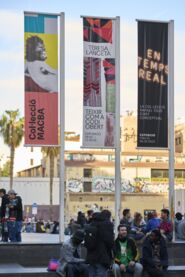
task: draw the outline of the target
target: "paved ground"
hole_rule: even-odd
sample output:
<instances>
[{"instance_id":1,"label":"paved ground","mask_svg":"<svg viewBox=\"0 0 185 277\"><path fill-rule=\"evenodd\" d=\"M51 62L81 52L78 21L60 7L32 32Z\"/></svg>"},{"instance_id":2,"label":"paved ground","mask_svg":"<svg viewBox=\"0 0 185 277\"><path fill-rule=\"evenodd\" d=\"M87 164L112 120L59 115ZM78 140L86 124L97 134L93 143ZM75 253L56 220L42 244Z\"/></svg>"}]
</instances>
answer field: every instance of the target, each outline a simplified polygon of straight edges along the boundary
<instances>
[{"instance_id":1,"label":"paved ground","mask_svg":"<svg viewBox=\"0 0 185 277\"><path fill-rule=\"evenodd\" d=\"M59 243L59 235L54 234L40 233L22 233L22 243L42 243L46 244L47 243ZM68 239L68 236L65 236L65 240Z\"/></svg>"}]
</instances>

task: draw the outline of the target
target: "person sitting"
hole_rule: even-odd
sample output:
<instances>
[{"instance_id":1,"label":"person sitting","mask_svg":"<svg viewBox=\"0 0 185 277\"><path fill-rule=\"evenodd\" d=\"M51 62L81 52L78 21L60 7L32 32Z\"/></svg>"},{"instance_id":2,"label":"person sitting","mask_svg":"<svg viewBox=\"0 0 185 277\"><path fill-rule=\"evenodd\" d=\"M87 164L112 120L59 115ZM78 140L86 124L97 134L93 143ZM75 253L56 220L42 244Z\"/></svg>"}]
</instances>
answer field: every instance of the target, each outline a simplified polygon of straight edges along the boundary
<instances>
[{"instance_id":1,"label":"person sitting","mask_svg":"<svg viewBox=\"0 0 185 277\"><path fill-rule=\"evenodd\" d=\"M121 220L120 219L120 224L126 225L128 229L128 231L130 231L130 227L132 222L132 219L130 209L127 208L123 210L123 216Z\"/></svg>"},{"instance_id":2,"label":"person sitting","mask_svg":"<svg viewBox=\"0 0 185 277\"><path fill-rule=\"evenodd\" d=\"M161 234L159 229L155 229L153 230L152 230L150 235L146 237L144 242L143 245L142 253L143 253L142 259L143 265L150 277L165 277L166 275L168 264L168 256L166 244L165 240Z\"/></svg>"},{"instance_id":3,"label":"person sitting","mask_svg":"<svg viewBox=\"0 0 185 277\"><path fill-rule=\"evenodd\" d=\"M142 217L141 213L136 212L134 215L134 218L131 224L131 226L130 237L131 237L136 240L140 240L144 237L144 233L143 231L146 225L145 221L142 218Z\"/></svg>"},{"instance_id":4,"label":"person sitting","mask_svg":"<svg viewBox=\"0 0 185 277\"><path fill-rule=\"evenodd\" d=\"M114 244L114 249L115 263L113 266L113 271L115 272L115 276L117 277L121 277L124 273L125 272L132 273L134 277L138 277L142 276L143 267L142 266L137 260L138 260L138 252L135 241L132 238L128 237L127 229L127 225L121 225L121 223L118 227L118 236Z\"/></svg>"},{"instance_id":5,"label":"person sitting","mask_svg":"<svg viewBox=\"0 0 185 277\"><path fill-rule=\"evenodd\" d=\"M185 240L185 218L184 220L180 220L182 221L178 224L177 231L178 237L176 238L183 240Z\"/></svg>"},{"instance_id":6,"label":"person sitting","mask_svg":"<svg viewBox=\"0 0 185 277\"><path fill-rule=\"evenodd\" d=\"M175 215L175 221L174 219L175 229L175 234L177 239L179 237L178 230L178 226L180 222L181 222L183 217L181 213L179 212L178 211Z\"/></svg>"},{"instance_id":7,"label":"person sitting","mask_svg":"<svg viewBox=\"0 0 185 277\"><path fill-rule=\"evenodd\" d=\"M172 223L169 219L169 210L167 209L162 209L161 212L161 222L159 228L161 233L167 241L171 241L173 237L173 228Z\"/></svg>"},{"instance_id":8,"label":"person sitting","mask_svg":"<svg viewBox=\"0 0 185 277\"><path fill-rule=\"evenodd\" d=\"M149 218L149 219L144 229L144 232L147 233L148 233L155 229L159 228L160 224L160 220L161 221L158 217L157 219L157 215L156 211L153 212L148 214Z\"/></svg>"},{"instance_id":9,"label":"person sitting","mask_svg":"<svg viewBox=\"0 0 185 277\"><path fill-rule=\"evenodd\" d=\"M60 261L59 259L60 264L59 268L57 270L57 274L63 277L65 276L65 273L67 273L67 277L76 277L80 276L87 277L89 276L88 270L88 266L85 262L85 261L86 260L81 258L82 249L82 245L81 244L84 239L84 232L81 230L77 230L73 235L71 238L64 242L61 248L61 252Z\"/></svg>"}]
</instances>

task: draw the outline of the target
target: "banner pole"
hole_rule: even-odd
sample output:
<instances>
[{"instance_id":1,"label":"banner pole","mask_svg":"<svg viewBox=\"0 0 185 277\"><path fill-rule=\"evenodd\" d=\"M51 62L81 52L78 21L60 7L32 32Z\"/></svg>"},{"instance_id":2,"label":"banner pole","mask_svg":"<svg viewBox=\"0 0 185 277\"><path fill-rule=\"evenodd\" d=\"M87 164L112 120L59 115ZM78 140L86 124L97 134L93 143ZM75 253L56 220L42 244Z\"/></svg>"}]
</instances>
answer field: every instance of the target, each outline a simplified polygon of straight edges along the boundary
<instances>
[{"instance_id":1,"label":"banner pole","mask_svg":"<svg viewBox=\"0 0 185 277\"><path fill-rule=\"evenodd\" d=\"M174 212L175 214L174 207L175 196L174 183L175 181L174 176L174 22L175 21L171 20L168 25L168 61L169 73L168 77L169 79L168 84L169 106L168 110L169 120L169 203L170 217L172 221L174 228ZM173 241L175 238L175 234L173 231Z\"/></svg>"},{"instance_id":2,"label":"banner pole","mask_svg":"<svg viewBox=\"0 0 185 277\"><path fill-rule=\"evenodd\" d=\"M65 182L65 137L64 133L65 129L65 75L64 77L65 71L65 25L64 27L65 22L65 18L64 13L61 13L60 16L60 72L60 124L60 172L59 193L59 204L60 208L59 213L59 241L60 243L64 242L64 224L65 224L64 220L65 216L64 211Z\"/></svg>"},{"instance_id":3,"label":"banner pole","mask_svg":"<svg viewBox=\"0 0 185 277\"><path fill-rule=\"evenodd\" d=\"M121 202L121 176L120 155L121 151L120 138L120 17L116 17L116 68L116 111L115 116L116 126L115 147L115 235L117 235L117 228L120 222Z\"/></svg>"}]
</instances>

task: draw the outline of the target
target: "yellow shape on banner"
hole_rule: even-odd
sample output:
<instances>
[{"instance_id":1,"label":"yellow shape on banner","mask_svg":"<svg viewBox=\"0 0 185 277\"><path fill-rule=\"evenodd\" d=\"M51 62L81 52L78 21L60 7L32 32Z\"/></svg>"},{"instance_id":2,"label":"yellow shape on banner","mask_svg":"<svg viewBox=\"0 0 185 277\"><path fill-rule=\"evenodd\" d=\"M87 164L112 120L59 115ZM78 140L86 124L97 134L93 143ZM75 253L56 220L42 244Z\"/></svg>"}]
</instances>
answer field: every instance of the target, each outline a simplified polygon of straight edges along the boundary
<instances>
[{"instance_id":1,"label":"yellow shape on banner","mask_svg":"<svg viewBox=\"0 0 185 277\"><path fill-rule=\"evenodd\" d=\"M44 45L46 50L47 58L45 62L52 68L57 70L58 68L58 35L56 34L50 34L32 33L25 33L24 40L25 38L25 55L26 53L26 40L31 37L34 36L36 36L43 40Z\"/></svg>"}]
</instances>

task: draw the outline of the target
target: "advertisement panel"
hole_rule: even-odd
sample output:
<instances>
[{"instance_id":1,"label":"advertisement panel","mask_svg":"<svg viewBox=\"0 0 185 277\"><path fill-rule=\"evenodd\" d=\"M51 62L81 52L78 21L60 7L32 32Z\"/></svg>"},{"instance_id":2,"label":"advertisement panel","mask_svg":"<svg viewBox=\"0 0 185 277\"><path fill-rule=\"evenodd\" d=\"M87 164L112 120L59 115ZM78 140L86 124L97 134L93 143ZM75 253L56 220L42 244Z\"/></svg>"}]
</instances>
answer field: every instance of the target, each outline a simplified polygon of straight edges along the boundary
<instances>
[{"instance_id":1,"label":"advertisement panel","mask_svg":"<svg viewBox=\"0 0 185 277\"><path fill-rule=\"evenodd\" d=\"M138 120L137 147L158 148L168 148L168 23L138 21Z\"/></svg>"},{"instance_id":2,"label":"advertisement panel","mask_svg":"<svg viewBox=\"0 0 185 277\"><path fill-rule=\"evenodd\" d=\"M116 94L115 80L115 19L109 19L93 18L83 17L83 33L84 41L83 39L84 49L84 78L83 101L83 147L92 147L115 148L115 92Z\"/></svg>"},{"instance_id":3,"label":"advertisement panel","mask_svg":"<svg viewBox=\"0 0 185 277\"><path fill-rule=\"evenodd\" d=\"M25 13L24 22L24 29L25 33L24 37L25 41L25 67L24 71L25 81L25 145L58 145L58 16L54 15L30 13Z\"/></svg>"}]
</instances>

